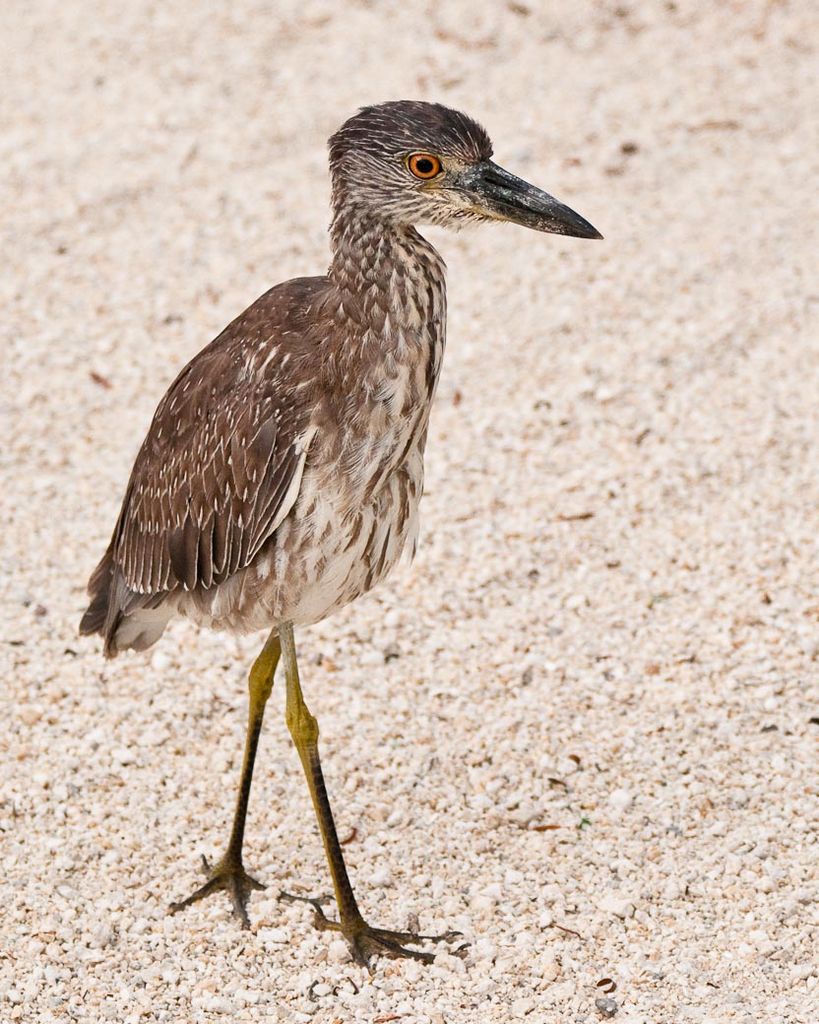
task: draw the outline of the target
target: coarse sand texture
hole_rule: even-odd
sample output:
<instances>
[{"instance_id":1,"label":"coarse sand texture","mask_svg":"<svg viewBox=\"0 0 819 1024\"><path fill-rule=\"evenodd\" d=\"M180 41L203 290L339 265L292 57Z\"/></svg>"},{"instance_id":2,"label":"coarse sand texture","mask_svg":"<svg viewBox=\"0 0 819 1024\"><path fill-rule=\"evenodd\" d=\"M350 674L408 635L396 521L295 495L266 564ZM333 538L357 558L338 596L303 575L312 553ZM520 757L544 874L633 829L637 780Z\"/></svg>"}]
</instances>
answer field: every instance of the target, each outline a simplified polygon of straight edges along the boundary
<instances>
[{"instance_id":1,"label":"coarse sand texture","mask_svg":"<svg viewBox=\"0 0 819 1024\"><path fill-rule=\"evenodd\" d=\"M815 10L807 1L729 4L360 2L90 5L39 0L0 11L2 306L0 664L0 1023L381 1024L594 1024L816 1024L819 999L817 740L819 736L819 305L815 281L819 160ZM245 844L246 867L268 887L250 902L251 930L242 930L222 895L170 916L167 904L201 883L200 860L222 852L241 764L249 668L264 638L208 631L176 618L151 650L103 662L97 641L77 637L86 581L117 513L127 473L161 394L182 366L237 313L278 280L321 272L329 260L326 138L360 105L402 97L433 100L475 116L491 133L498 162L582 212L606 237L595 244L500 225L457 233L423 229L446 261L450 313L446 356L429 430L418 556L368 595L297 636L304 694L322 725L322 758L345 857L367 919L430 935L457 928L470 945L461 958L450 942L431 964L378 959L370 976L338 935L312 929L309 906L280 902L280 889L315 895L330 891L321 842L283 713L284 685L274 686L261 739Z\"/></svg>"}]
</instances>

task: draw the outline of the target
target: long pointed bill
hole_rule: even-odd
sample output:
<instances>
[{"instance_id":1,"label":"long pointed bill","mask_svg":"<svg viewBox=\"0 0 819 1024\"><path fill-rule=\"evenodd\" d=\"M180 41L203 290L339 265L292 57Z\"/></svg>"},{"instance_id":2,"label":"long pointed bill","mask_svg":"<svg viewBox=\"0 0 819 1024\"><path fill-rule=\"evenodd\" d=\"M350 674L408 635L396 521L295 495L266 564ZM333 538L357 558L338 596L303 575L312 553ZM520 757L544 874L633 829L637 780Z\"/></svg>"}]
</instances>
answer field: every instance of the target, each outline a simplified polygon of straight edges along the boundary
<instances>
[{"instance_id":1,"label":"long pointed bill","mask_svg":"<svg viewBox=\"0 0 819 1024\"><path fill-rule=\"evenodd\" d=\"M547 193L517 177L491 161L485 161L472 167L463 174L458 184L472 199L480 212L495 219L512 222L536 230L583 238L598 239L603 237L588 221Z\"/></svg>"}]
</instances>

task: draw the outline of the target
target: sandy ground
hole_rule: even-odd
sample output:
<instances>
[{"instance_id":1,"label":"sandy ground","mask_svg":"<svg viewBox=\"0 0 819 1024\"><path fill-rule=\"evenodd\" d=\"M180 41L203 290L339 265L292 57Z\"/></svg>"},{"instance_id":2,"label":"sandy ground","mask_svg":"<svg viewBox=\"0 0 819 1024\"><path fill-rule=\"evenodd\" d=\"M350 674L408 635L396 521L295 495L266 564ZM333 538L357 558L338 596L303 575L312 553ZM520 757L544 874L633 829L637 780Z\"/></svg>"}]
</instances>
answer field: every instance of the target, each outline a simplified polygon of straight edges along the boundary
<instances>
[{"instance_id":1,"label":"sandy ground","mask_svg":"<svg viewBox=\"0 0 819 1024\"><path fill-rule=\"evenodd\" d=\"M512 1021L644 1024L804 1024L817 1020L817 661L819 657L819 403L816 43L813 3L495 3L364 3L100 4L39 1L2 8L2 155L2 730L0 734L0 1022L273 1022L447 1024ZM320 895L329 884L308 798L274 692L251 807L246 863L270 887L251 901L252 932L241 932L222 896L172 918L165 906L198 885L199 854L218 855L227 835L245 722L245 673L258 644L174 624L157 649L105 665L97 643L76 638L85 580L107 541L132 459L158 399L179 366L272 282L327 266L325 137L360 103L395 97L431 97L472 112L493 133L498 160L571 203L607 236L595 244L499 228L434 238L450 263L450 342L429 444L423 545L412 569L300 639L306 691L322 725L324 763L363 909L380 924L460 929L471 944L465 960L444 952L432 967L381 961L373 977L346 961L343 943L312 930L306 908L277 903L279 888Z\"/></svg>"}]
</instances>

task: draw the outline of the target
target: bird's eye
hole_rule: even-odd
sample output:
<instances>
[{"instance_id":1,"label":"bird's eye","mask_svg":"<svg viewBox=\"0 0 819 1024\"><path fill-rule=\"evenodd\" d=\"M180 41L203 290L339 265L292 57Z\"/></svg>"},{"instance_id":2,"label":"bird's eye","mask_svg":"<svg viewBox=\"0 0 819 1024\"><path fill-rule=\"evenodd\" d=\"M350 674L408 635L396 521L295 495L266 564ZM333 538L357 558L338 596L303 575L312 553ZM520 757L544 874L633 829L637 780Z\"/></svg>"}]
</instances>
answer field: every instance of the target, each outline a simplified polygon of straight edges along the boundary
<instances>
[{"instance_id":1,"label":"bird's eye","mask_svg":"<svg viewBox=\"0 0 819 1024\"><path fill-rule=\"evenodd\" d=\"M435 177L441 173L442 167L440 159L432 154L424 153L413 153L407 159L407 165L411 173L415 176L420 179L428 180Z\"/></svg>"}]
</instances>

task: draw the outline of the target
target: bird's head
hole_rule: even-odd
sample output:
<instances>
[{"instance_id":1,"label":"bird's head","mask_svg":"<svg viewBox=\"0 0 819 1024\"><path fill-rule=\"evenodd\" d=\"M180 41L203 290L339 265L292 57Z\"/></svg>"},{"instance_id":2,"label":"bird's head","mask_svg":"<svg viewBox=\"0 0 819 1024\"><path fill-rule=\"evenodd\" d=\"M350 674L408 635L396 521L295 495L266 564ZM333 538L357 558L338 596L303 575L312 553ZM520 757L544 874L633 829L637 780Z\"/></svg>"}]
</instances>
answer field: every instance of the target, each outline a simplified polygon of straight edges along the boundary
<instances>
[{"instance_id":1,"label":"bird's head","mask_svg":"<svg viewBox=\"0 0 819 1024\"><path fill-rule=\"evenodd\" d=\"M545 232L588 238L603 237L585 219L540 189L520 179L492 161L492 144L485 130L468 116L439 104L417 101L394 101L364 108L347 121L329 140L334 209L355 211L372 218L400 225L427 223L456 227L469 222L507 221Z\"/></svg>"}]
</instances>

